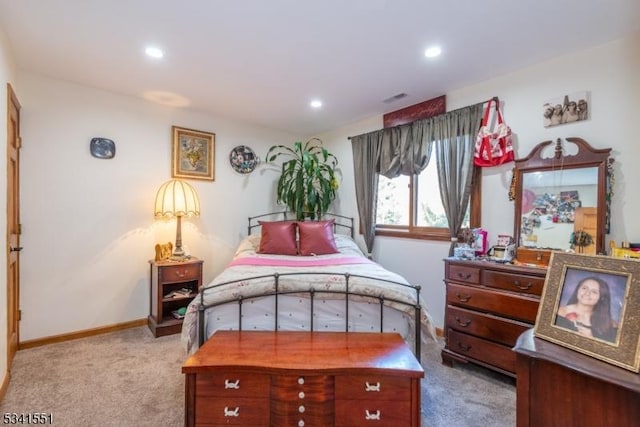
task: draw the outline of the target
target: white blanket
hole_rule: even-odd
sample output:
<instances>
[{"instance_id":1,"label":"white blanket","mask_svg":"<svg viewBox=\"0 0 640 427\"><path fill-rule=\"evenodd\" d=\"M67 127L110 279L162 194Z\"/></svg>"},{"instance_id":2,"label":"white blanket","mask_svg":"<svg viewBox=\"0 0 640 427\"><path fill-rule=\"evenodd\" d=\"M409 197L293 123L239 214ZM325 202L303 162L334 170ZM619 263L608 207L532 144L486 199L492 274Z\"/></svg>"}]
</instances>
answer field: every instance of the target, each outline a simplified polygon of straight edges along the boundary
<instances>
[{"instance_id":1,"label":"white blanket","mask_svg":"<svg viewBox=\"0 0 640 427\"><path fill-rule=\"evenodd\" d=\"M197 349L197 309L200 302L204 302L205 306L232 299L252 297L276 292L274 274L279 273L279 291L307 291L312 287L324 299L344 299L344 295L323 293L321 291L346 290L345 272L349 274L349 291L377 298L383 296L385 305L394 309L409 314L405 317L412 320L415 308L394 301L401 301L414 305L419 302L421 306L421 327L423 338L435 338L435 332L431 320L422 303L416 300L416 290L402 277L367 259L352 239L343 235L335 235L339 253L312 257L257 254L256 250L259 246L260 236L249 236L242 241L230 266L214 279L188 307L184 320L182 334L182 341L189 354ZM206 332L208 338L214 331L207 327ZM413 336L413 327L408 329ZM277 265L266 265L271 261ZM370 298L358 298L362 300L370 300ZM406 336L407 341L413 337ZM355 300L359 297L350 297Z\"/></svg>"}]
</instances>

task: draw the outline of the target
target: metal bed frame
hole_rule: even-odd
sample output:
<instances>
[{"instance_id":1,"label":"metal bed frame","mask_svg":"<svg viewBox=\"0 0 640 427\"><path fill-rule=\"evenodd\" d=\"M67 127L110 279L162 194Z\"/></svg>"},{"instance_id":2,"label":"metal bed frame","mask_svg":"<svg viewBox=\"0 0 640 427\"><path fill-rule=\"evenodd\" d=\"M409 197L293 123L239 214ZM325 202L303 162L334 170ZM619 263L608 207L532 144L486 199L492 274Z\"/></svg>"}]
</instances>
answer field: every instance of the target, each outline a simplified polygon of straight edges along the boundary
<instances>
[{"instance_id":1,"label":"metal bed frame","mask_svg":"<svg viewBox=\"0 0 640 427\"><path fill-rule=\"evenodd\" d=\"M414 354L419 361L421 352L421 323L420 286L360 275L347 273L321 272L278 273L254 276L203 287L199 293L198 300L198 340L200 347L204 342L206 337L205 324L205 311L220 306L233 303L238 304L238 330L242 330L243 302L264 297L273 297L275 312L273 330L277 331L279 327L279 297L283 295L307 295L310 301L309 321L310 331L314 331L314 316L315 300L318 295L330 294L343 296L345 305L345 332L349 332L349 317L350 303L355 297L370 301L378 301L380 308L380 316L379 333L384 332L384 309L385 303L392 302L413 309L413 319L415 330ZM204 299L205 292L232 286L240 282L246 282L267 278L273 278L273 291L254 295L236 297L210 304L205 304ZM394 286L400 286L415 290L415 304L381 295L375 296L350 290L350 280L357 277L385 283ZM279 280L284 277L301 277L307 275L319 275L339 277L343 278L344 289L327 289L317 290L312 287L306 290L297 290L281 289ZM332 214L326 215L337 219L334 225L334 231L338 228L346 228L350 230L351 237L353 237L353 218ZM250 235L254 227L259 227L258 218L276 215L283 215L287 219L286 213L281 212L249 217L248 231Z\"/></svg>"}]
</instances>

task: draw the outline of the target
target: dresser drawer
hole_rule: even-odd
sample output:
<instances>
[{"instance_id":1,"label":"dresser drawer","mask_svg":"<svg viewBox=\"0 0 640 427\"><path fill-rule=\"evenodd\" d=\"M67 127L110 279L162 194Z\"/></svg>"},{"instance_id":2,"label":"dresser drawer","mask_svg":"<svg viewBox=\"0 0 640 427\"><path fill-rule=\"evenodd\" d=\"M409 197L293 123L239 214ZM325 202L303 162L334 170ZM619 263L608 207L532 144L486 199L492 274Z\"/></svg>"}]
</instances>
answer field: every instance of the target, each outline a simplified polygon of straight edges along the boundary
<instances>
[{"instance_id":1,"label":"dresser drawer","mask_svg":"<svg viewBox=\"0 0 640 427\"><path fill-rule=\"evenodd\" d=\"M269 409L270 405L267 393L264 398L228 398L204 399L199 397L196 399L195 408L196 425L221 425L244 426L264 426L269 425Z\"/></svg>"},{"instance_id":2,"label":"dresser drawer","mask_svg":"<svg viewBox=\"0 0 640 427\"><path fill-rule=\"evenodd\" d=\"M411 393L411 379L408 378L372 375L355 375L351 376L339 376L335 378L336 400L360 400L373 401L382 400L389 401L406 400L410 399Z\"/></svg>"},{"instance_id":3,"label":"dresser drawer","mask_svg":"<svg viewBox=\"0 0 640 427\"><path fill-rule=\"evenodd\" d=\"M514 346L518 338L523 332L532 327L532 325L527 323L469 310L462 308L449 305L446 309L445 322L447 328L456 330L487 339L509 346Z\"/></svg>"},{"instance_id":4,"label":"dresser drawer","mask_svg":"<svg viewBox=\"0 0 640 427\"><path fill-rule=\"evenodd\" d=\"M269 376L252 373L242 372L237 373L231 372L225 373L214 372L200 374L196 376L196 395L198 398L221 397L256 397L268 395L270 380Z\"/></svg>"},{"instance_id":5,"label":"dresser drawer","mask_svg":"<svg viewBox=\"0 0 640 427\"><path fill-rule=\"evenodd\" d=\"M270 426L297 426L302 424L305 426L332 426L334 418L334 401L316 402L309 401L299 402L293 401L289 402L274 400L271 402L270 417Z\"/></svg>"},{"instance_id":6,"label":"dresser drawer","mask_svg":"<svg viewBox=\"0 0 640 427\"><path fill-rule=\"evenodd\" d=\"M287 402L310 402L322 402L334 399L334 380L333 376L300 376L287 375L283 376L273 376L271 380L271 399Z\"/></svg>"},{"instance_id":7,"label":"dresser drawer","mask_svg":"<svg viewBox=\"0 0 640 427\"><path fill-rule=\"evenodd\" d=\"M201 264L190 264L184 265L181 265L160 267L160 274L159 272L160 281L165 282L179 282L184 281L197 280L200 278L201 270Z\"/></svg>"},{"instance_id":8,"label":"dresser drawer","mask_svg":"<svg viewBox=\"0 0 640 427\"><path fill-rule=\"evenodd\" d=\"M446 301L448 305L461 306L478 310L487 313L493 313L498 315L531 323L535 323L539 301L538 299L530 296L512 294L489 289L447 283Z\"/></svg>"},{"instance_id":9,"label":"dresser drawer","mask_svg":"<svg viewBox=\"0 0 640 427\"><path fill-rule=\"evenodd\" d=\"M482 279L481 283L486 286L516 292L540 296L544 285L545 278L543 277L528 276L520 274L514 274L489 270L482 271Z\"/></svg>"},{"instance_id":10,"label":"dresser drawer","mask_svg":"<svg viewBox=\"0 0 640 427\"><path fill-rule=\"evenodd\" d=\"M477 360L487 364L492 365L510 373L515 373L516 361L516 354L511 348L476 337L448 329L446 340L448 349L469 358Z\"/></svg>"},{"instance_id":11,"label":"dresser drawer","mask_svg":"<svg viewBox=\"0 0 640 427\"><path fill-rule=\"evenodd\" d=\"M335 427L386 426L409 426L411 422L411 405L409 400L401 401L377 401L369 402L365 400L336 400L335 407Z\"/></svg>"},{"instance_id":12,"label":"dresser drawer","mask_svg":"<svg viewBox=\"0 0 640 427\"><path fill-rule=\"evenodd\" d=\"M457 264L448 264L447 279L457 281L473 284L479 283L480 277L480 268L470 266L466 266Z\"/></svg>"}]
</instances>

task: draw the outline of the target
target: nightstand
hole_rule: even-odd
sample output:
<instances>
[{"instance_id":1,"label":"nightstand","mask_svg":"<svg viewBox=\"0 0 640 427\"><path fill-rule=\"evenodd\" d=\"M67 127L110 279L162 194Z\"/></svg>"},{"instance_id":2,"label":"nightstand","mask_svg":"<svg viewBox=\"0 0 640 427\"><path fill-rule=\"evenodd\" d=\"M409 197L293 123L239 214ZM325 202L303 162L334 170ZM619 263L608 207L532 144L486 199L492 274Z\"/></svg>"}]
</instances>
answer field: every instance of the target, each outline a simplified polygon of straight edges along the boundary
<instances>
[{"instance_id":1,"label":"nightstand","mask_svg":"<svg viewBox=\"0 0 640 427\"><path fill-rule=\"evenodd\" d=\"M202 267L203 261L193 257L184 261L149 261L151 266L150 283L150 314L148 318L148 325L155 337L179 333L181 330L183 319L176 315L179 309L188 305L196 296L202 285Z\"/></svg>"}]
</instances>

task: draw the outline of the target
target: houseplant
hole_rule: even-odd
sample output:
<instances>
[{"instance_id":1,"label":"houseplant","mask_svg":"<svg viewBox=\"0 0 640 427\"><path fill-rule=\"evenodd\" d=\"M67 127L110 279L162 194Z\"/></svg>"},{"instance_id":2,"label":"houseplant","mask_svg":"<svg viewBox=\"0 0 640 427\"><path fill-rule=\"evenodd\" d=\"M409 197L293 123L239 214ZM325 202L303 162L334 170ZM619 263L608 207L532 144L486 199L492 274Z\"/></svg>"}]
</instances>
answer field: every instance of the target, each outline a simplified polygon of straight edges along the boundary
<instances>
[{"instance_id":1,"label":"houseplant","mask_svg":"<svg viewBox=\"0 0 640 427\"><path fill-rule=\"evenodd\" d=\"M281 173L277 186L277 202L285 205L296 215L296 219L303 220L307 217L311 219L317 219L327 212L329 206L335 198L338 185L336 174L337 158L322 146L322 141L317 138L312 138L304 144L300 142L295 142L293 148L282 145L271 146L267 154L267 163L273 163L278 157L283 156L289 159L282 163Z\"/></svg>"}]
</instances>

